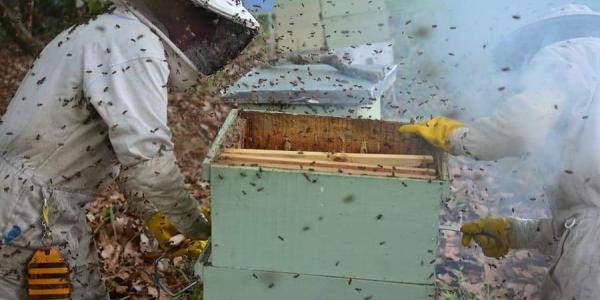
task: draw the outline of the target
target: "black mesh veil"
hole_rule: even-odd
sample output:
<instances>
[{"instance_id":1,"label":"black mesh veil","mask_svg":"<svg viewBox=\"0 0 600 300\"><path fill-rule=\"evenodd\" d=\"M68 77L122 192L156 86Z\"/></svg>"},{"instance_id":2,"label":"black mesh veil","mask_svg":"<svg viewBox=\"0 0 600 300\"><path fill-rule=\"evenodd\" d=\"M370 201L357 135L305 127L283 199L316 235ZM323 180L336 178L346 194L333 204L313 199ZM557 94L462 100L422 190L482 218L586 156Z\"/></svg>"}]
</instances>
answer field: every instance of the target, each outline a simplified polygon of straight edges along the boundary
<instances>
[{"instance_id":1,"label":"black mesh veil","mask_svg":"<svg viewBox=\"0 0 600 300\"><path fill-rule=\"evenodd\" d=\"M213 73L220 69L232 59L238 56L241 51L246 47L256 34L255 30L249 29L231 21L222 18L217 22L219 23L214 33L203 38L195 40L181 48L184 53L194 64L201 73L208 75Z\"/></svg>"},{"instance_id":2,"label":"black mesh veil","mask_svg":"<svg viewBox=\"0 0 600 300\"><path fill-rule=\"evenodd\" d=\"M230 20L204 8L195 5L189 0L174 0L170 1L158 0L127 0L131 4L155 25L168 35L169 39L183 52L202 74L209 75L220 69L239 54L249 43L258 32L255 30Z\"/></svg>"}]
</instances>

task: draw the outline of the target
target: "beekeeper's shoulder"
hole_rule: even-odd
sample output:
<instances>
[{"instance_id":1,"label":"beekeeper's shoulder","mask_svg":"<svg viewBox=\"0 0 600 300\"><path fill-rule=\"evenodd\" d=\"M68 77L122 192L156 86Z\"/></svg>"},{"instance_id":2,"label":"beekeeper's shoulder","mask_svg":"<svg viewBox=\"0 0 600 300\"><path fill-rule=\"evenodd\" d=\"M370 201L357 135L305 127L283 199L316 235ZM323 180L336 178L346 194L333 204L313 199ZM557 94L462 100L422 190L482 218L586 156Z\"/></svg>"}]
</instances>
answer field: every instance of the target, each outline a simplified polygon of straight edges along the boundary
<instances>
[{"instance_id":1,"label":"beekeeper's shoulder","mask_svg":"<svg viewBox=\"0 0 600 300\"><path fill-rule=\"evenodd\" d=\"M77 32L77 38L87 58L95 57L106 63L113 65L124 63L131 60L149 58L164 59L164 49L158 37L145 25L129 12L124 9L116 8L90 19L87 23L80 25L81 28L75 29Z\"/></svg>"}]
</instances>

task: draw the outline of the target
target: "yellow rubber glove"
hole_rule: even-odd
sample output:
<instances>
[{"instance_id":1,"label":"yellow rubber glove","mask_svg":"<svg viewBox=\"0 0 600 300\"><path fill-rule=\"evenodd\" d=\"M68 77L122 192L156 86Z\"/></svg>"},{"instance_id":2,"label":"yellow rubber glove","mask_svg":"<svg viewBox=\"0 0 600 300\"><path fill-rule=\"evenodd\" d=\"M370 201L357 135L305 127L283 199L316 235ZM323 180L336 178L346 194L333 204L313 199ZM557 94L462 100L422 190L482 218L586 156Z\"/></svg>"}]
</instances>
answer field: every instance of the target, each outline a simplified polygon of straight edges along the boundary
<instances>
[{"instance_id":1,"label":"yellow rubber glove","mask_svg":"<svg viewBox=\"0 0 600 300\"><path fill-rule=\"evenodd\" d=\"M464 224L460 229L463 234L462 239L462 245L467 248L473 239L482 249L486 256L498 258L506 255L510 247L509 234L511 226L508 218L500 217L486 217Z\"/></svg>"},{"instance_id":2,"label":"yellow rubber glove","mask_svg":"<svg viewBox=\"0 0 600 300\"><path fill-rule=\"evenodd\" d=\"M401 134L416 134L420 136L435 147L442 149L447 152L451 152L449 141L450 136L453 131L459 128L463 128L464 124L459 121L453 119L442 117L436 117L426 122L407 125L403 125L398 129Z\"/></svg>"},{"instance_id":3,"label":"yellow rubber glove","mask_svg":"<svg viewBox=\"0 0 600 300\"><path fill-rule=\"evenodd\" d=\"M194 240L183 236L172 224L165 216L160 213L155 213L146 223L148 229L156 239L158 242L160 247L171 257L177 257L187 255L194 257L196 257L200 255L206 246L207 242L200 240ZM183 237L183 241L179 242L177 245L173 245L173 238L177 236Z\"/></svg>"}]
</instances>

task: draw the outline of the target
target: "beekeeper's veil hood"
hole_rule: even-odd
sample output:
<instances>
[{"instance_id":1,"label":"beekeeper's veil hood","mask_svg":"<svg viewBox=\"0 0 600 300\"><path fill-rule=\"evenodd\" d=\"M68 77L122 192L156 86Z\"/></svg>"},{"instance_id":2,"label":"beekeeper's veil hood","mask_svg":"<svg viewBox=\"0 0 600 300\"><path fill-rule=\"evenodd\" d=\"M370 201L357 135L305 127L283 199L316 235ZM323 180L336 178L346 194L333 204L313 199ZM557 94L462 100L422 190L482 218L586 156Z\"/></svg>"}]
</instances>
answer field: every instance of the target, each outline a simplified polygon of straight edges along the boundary
<instances>
[{"instance_id":1,"label":"beekeeper's veil hood","mask_svg":"<svg viewBox=\"0 0 600 300\"><path fill-rule=\"evenodd\" d=\"M502 40L496 49L495 54L497 65L502 68L509 67L513 69L518 69L525 64L540 50L546 46L562 41L578 38L589 37L596 37L600 38L600 13L595 12L585 5L571 4L556 9L549 15L533 23L526 25L515 31Z\"/></svg>"},{"instance_id":2,"label":"beekeeper's veil hood","mask_svg":"<svg viewBox=\"0 0 600 300\"><path fill-rule=\"evenodd\" d=\"M251 14L245 9L240 0L112 0L117 4L127 8L146 25L150 27L162 39L166 49L171 69L170 85L177 90L184 90L195 84L200 75L209 75L220 69L243 50L258 32L259 24Z\"/></svg>"}]
</instances>

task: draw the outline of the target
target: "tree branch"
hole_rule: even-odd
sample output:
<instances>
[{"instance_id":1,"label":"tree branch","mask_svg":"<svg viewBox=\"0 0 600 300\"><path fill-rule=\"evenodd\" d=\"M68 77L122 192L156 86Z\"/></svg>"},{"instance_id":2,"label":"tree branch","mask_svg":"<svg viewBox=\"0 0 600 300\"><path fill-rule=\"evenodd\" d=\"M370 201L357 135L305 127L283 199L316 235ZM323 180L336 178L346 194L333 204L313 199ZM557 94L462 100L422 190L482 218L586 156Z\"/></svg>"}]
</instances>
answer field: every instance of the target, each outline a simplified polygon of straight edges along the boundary
<instances>
[{"instance_id":1,"label":"tree branch","mask_svg":"<svg viewBox=\"0 0 600 300\"><path fill-rule=\"evenodd\" d=\"M33 17L35 9L35 0L29 0L29 3L27 4L26 23L26 27L29 32L31 32L33 28Z\"/></svg>"},{"instance_id":2,"label":"tree branch","mask_svg":"<svg viewBox=\"0 0 600 300\"><path fill-rule=\"evenodd\" d=\"M9 35L19 46L23 50L27 53L33 56L37 55L43 48L43 45L40 41L33 37L21 20L16 12L7 4L5 0L0 0L0 22Z\"/></svg>"}]
</instances>

